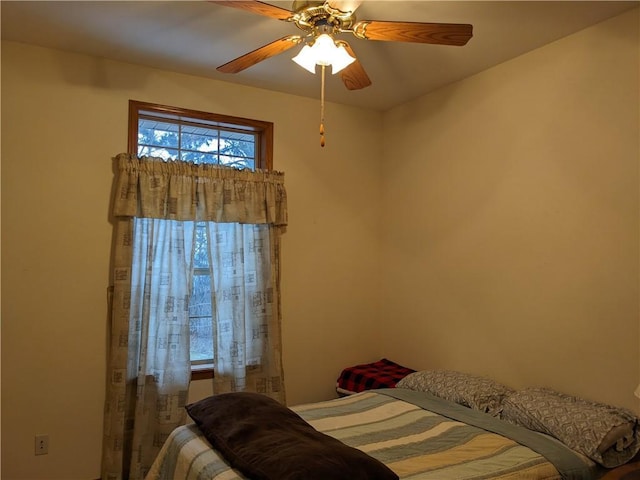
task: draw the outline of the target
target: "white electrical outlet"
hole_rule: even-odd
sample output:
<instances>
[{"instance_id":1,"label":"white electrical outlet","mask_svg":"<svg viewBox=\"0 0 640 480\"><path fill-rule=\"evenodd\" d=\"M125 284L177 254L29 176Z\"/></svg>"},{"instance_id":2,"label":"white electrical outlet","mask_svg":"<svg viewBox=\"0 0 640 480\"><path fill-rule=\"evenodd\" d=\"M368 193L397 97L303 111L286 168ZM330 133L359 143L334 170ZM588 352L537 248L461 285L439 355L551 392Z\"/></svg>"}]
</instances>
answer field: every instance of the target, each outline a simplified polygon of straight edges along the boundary
<instances>
[{"instance_id":1,"label":"white electrical outlet","mask_svg":"<svg viewBox=\"0 0 640 480\"><path fill-rule=\"evenodd\" d=\"M46 434L40 434L35 436L35 455L41 455L48 454L49 442L49 436Z\"/></svg>"}]
</instances>

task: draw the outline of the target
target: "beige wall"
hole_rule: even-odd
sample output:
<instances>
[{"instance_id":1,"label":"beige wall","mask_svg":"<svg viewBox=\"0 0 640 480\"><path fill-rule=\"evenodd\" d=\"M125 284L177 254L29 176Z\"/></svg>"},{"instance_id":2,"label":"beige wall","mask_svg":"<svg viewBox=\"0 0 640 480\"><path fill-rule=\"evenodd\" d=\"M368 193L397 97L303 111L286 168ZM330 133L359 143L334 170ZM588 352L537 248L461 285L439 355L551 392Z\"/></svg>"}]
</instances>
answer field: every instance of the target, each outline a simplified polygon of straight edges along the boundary
<instances>
[{"instance_id":1,"label":"beige wall","mask_svg":"<svg viewBox=\"0 0 640 480\"><path fill-rule=\"evenodd\" d=\"M639 317L639 68L638 9L558 41L386 113L384 132L387 160L394 165L385 171L383 203L386 223L382 252L385 302L384 317L390 323L383 342L388 356L417 368L450 368L492 376L514 387L541 385L640 410L633 392L640 380Z\"/></svg>"},{"instance_id":2,"label":"beige wall","mask_svg":"<svg viewBox=\"0 0 640 480\"><path fill-rule=\"evenodd\" d=\"M112 181L111 156L126 149L127 102L130 98L275 122L275 168L285 171L290 204L290 223L283 245L284 362L290 404L333 397L334 381L342 366L386 356L419 368L444 367L489 374L515 386L542 383L636 408L631 393L639 380L638 275L638 45L636 16L626 14L384 114L331 104L327 108L328 146L317 148L318 101L56 51L2 42L2 478L92 479L99 476L106 342L106 306L111 230L108 220L108 200ZM51 435L50 455L34 457L33 436L39 432ZM196 384L191 397L207 395L206 385Z\"/></svg>"},{"instance_id":3,"label":"beige wall","mask_svg":"<svg viewBox=\"0 0 640 480\"><path fill-rule=\"evenodd\" d=\"M370 111L330 104L326 108L327 146L321 150L318 137L319 101L50 50L3 42L2 54L2 478L96 479L99 475L106 347L106 297L112 229L108 221L109 199L112 182L112 156L126 150L128 99L135 99L275 122L274 168L285 171L290 205L289 227L283 241L283 325L284 361L290 404L334 397L335 380L344 365L374 360L377 353L370 324L377 324L377 311L370 299L377 286L379 225L375 205L381 190L378 168L382 115ZM50 454L34 457L34 434L50 434ZM207 389L196 385L192 396L201 396Z\"/></svg>"}]
</instances>

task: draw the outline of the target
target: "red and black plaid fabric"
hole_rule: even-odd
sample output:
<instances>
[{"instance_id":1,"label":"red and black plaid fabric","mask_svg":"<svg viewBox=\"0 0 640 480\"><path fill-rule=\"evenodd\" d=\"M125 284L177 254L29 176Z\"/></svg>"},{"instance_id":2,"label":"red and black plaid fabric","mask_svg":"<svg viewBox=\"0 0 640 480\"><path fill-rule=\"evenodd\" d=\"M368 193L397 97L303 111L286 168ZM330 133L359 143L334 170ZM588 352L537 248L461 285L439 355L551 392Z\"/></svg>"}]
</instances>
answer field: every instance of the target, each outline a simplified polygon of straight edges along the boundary
<instances>
[{"instance_id":1,"label":"red and black plaid fabric","mask_svg":"<svg viewBox=\"0 0 640 480\"><path fill-rule=\"evenodd\" d=\"M357 365L344 369L337 381L337 388L345 393L356 393L370 389L395 387L396 383L408 374L416 371L384 358L379 361L373 363Z\"/></svg>"}]
</instances>

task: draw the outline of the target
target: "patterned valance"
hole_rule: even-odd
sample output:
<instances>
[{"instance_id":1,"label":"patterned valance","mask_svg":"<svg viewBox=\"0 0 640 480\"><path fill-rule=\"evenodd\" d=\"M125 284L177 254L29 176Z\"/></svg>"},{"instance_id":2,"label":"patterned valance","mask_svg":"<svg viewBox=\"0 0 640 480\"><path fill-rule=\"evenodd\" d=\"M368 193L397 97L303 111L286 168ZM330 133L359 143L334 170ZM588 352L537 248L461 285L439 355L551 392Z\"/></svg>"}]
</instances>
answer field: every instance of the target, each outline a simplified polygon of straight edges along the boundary
<instances>
[{"instance_id":1,"label":"patterned valance","mask_svg":"<svg viewBox=\"0 0 640 480\"><path fill-rule=\"evenodd\" d=\"M113 214L120 217L137 217L209 221L229 223L239 223L287 225L287 199L284 184L284 174L280 172L240 170L216 165L196 164L180 161L166 161L160 158L135 156L123 153L116 156L117 172Z\"/></svg>"}]
</instances>

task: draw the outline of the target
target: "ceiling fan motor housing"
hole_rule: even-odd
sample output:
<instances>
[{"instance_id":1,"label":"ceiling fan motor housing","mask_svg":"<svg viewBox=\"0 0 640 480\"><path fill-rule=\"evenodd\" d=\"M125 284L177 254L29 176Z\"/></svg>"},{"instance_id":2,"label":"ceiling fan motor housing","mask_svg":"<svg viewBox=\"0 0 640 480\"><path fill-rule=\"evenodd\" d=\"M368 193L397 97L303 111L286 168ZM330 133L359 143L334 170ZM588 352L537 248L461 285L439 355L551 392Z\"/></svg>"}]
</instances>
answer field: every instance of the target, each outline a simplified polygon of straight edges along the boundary
<instances>
[{"instance_id":1,"label":"ceiling fan motor housing","mask_svg":"<svg viewBox=\"0 0 640 480\"><path fill-rule=\"evenodd\" d=\"M326 3L322 1L300 1L296 0L293 4L294 15L291 17L291 21L300 29L307 32L312 32L319 27L330 27L333 32L339 32L349 29L355 21L355 15L352 13L344 13L339 10L333 9ZM319 33L329 33L325 31Z\"/></svg>"}]
</instances>

